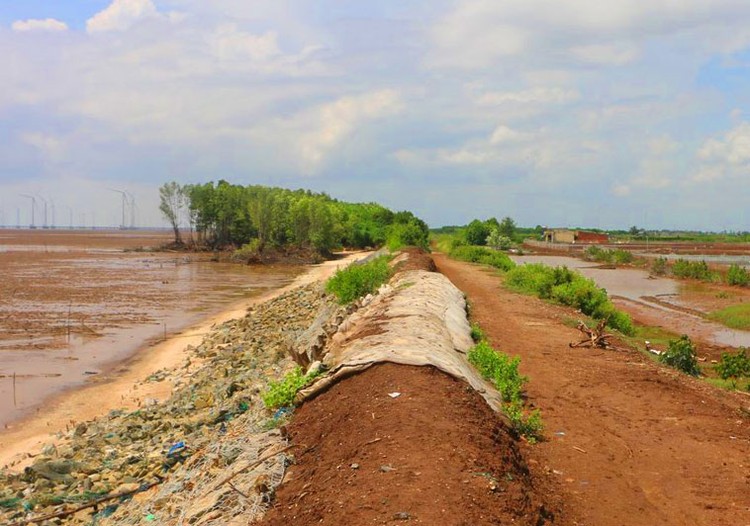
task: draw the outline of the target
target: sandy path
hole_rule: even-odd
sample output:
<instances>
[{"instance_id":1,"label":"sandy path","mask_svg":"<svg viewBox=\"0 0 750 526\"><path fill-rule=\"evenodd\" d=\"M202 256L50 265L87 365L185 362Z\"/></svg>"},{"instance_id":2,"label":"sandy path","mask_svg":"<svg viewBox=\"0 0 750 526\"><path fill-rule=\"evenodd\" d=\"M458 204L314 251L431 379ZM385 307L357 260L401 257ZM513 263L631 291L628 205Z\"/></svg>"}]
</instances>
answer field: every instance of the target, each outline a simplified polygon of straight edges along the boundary
<instances>
[{"instance_id":1,"label":"sandy path","mask_svg":"<svg viewBox=\"0 0 750 526\"><path fill-rule=\"evenodd\" d=\"M529 450L529 461L544 466L559 476L560 491L568 504L567 514L583 518L578 524L602 526L683 525L750 525L750 417L739 408L750 406L750 402L653 363L639 352L618 352L568 348L568 343L577 339L577 332L561 323L564 316L575 316L574 311L544 303L538 299L507 292L497 276L479 266L453 261L436 254L437 267L468 295L473 318L479 322L496 348L522 358L521 371L529 376L528 399L543 411L547 440Z\"/></svg>"},{"instance_id":2,"label":"sandy path","mask_svg":"<svg viewBox=\"0 0 750 526\"><path fill-rule=\"evenodd\" d=\"M142 349L130 359L113 369L113 373L96 377L91 385L62 394L52 399L42 411L11 426L0 434L0 467L14 462L13 469L19 469L28 463L27 453L36 454L42 445L56 442L55 434L79 422L93 419L115 409L137 409L143 400L150 398L164 400L171 394L172 386L170 382L139 383L155 372L181 364L186 346L191 345L196 346L214 325L244 316L249 307L276 297L291 289L324 279L333 274L335 270L369 254L364 251L347 255L344 259L330 261L311 267L309 271L299 276L287 286L241 302L151 347Z\"/></svg>"}]
</instances>

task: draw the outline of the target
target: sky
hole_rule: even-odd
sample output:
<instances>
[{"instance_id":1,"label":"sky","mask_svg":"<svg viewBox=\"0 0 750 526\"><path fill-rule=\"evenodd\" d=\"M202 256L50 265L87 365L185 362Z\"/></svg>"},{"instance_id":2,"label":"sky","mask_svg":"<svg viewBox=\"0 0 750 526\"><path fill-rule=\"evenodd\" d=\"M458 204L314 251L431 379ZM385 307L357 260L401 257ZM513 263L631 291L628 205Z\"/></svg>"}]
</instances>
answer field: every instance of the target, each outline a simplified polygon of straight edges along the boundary
<instances>
[{"instance_id":1,"label":"sky","mask_svg":"<svg viewBox=\"0 0 750 526\"><path fill-rule=\"evenodd\" d=\"M465 223L474 218L511 216L521 225L670 229L750 230L750 4L745 0L451 0L382 0L375 2L336 0L0 0L0 224L30 224L32 196L37 202L35 222L41 226L46 201L50 225L54 208L55 224L120 225L122 190L133 196L136 225L164 225L158 211L158 187L165 182L197 183L224 179L234 183L308 188L350 201L377 201L393 209L410 209L433 226Z\"/></svg>"}]
</instances>

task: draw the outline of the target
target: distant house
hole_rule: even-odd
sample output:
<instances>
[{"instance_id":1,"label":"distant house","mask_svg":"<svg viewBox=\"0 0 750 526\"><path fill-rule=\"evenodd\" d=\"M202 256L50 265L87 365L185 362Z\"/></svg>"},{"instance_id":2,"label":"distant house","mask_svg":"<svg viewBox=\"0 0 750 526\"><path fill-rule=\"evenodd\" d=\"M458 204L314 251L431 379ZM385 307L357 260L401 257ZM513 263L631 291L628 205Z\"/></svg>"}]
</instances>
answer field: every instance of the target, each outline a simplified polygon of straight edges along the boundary
<instances>
[{"instance_id":1,"label":"distant house","mask_svg":"<svg viewBox=\"0 0 750 526\"><path fill-rule=\"evenodd\" d=\"M600 233L577 230L561 229L552 229L544 231L544 238L545 242L552 243L575 244L605 244L609 242L609 236L605 233Z\"/></svg>"}]
</instances>

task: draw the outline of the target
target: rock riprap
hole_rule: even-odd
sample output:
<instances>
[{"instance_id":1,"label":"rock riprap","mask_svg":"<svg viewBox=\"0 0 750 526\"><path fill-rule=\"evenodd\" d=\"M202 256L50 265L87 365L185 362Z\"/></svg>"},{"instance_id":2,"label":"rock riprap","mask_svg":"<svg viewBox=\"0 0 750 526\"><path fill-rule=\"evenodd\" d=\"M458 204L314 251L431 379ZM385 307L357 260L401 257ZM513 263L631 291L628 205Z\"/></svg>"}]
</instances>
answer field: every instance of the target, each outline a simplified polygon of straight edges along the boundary
<instances>
[{"instance_id":1,"label":"rock riprap","mask_svg":"<svg viewBox=\"0 0 750 526\"><path fill-rule=\"evenodd\" d=\"M173 394L167 401L144 400L140 409L131 412L115 411L93 421L78 424L53 445L47 445L21 474L9 466L0 471L0 524L10 524L65 511L104 497L134 492L134 496L114 499L67 517L46 520L38 524L230 524L239 515L245 525L251 513L260 513L285 469L286 454L277 455L261 465L236 473L259 457L284 447L283 419L268 413L260 397L272 380L278 380L295 365L289 356L302 350L318 350L348 313L324 293L323 285L318 283L292 290L268 302L256 306L244 317L215 327L198 347L187 347L183 364L153 374L144 382L172 382ZM146 493L138 493L138 489L155 482L159 483Z\"/></svg>"}]
</instances>

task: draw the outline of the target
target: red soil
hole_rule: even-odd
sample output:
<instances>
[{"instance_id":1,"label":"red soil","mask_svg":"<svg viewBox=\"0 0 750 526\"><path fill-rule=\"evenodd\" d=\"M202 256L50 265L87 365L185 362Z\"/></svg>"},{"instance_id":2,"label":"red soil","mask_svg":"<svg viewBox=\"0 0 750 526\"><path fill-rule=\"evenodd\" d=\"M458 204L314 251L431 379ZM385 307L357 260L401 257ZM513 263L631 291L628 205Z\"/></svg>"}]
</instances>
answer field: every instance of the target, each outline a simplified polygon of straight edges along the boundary
<instances>
[{"instance_id":1,"label":"red soil","mask_svg":"<svg viewBox=\"0 0 750 526\"><path fill-rule=\"evenodd\" d=\"M497 275L478 266L457 262L436 254L437 267L468 295L473 319L482 326L493 345L504 352L522 357L521 371L531 379L527 387L529 400L543 411L548 440L528 450L528 463L549 466L559 477L559 495L566 501L566 515L581 517L579 524L602 526L683 525L750 525L750 400L714 388L702 382L656 364L636 351L621 352L568 348L568 343L577 339L577 331L565 326L561 319L576 315L570 309L549 305L537 299L506 291Z\"/></svg>"},{"instance_id":2,"label":"red soil","mask_svg":"<svg viewBox=\"0 0 750 526\"><path fill-rule=\"evenodd\" d=\"M545 494L546 477L530 475L515 439L510 436L498 417L478 394L461 382L434 369L382 364L341 382L301 407L289 427L292 444L298 447L294 465L278 492L275 504L263 523L267 525L347 525L407 523L433 525L480 525L503 524L539 525L552 523L559 510ZM387 395L394 392L402 393L396 399ZM554 524L573 524L569 522L554 520Z\"/></svg>"}]
</instances>

